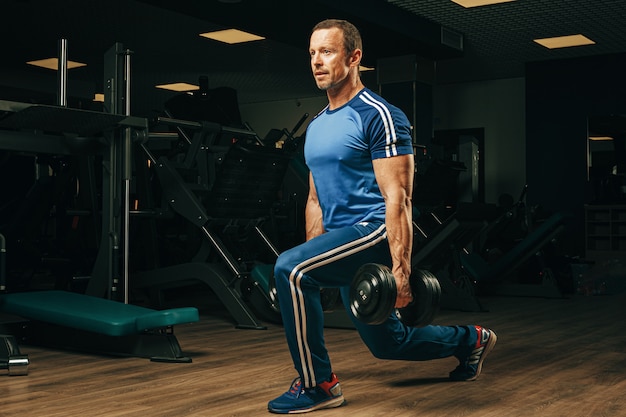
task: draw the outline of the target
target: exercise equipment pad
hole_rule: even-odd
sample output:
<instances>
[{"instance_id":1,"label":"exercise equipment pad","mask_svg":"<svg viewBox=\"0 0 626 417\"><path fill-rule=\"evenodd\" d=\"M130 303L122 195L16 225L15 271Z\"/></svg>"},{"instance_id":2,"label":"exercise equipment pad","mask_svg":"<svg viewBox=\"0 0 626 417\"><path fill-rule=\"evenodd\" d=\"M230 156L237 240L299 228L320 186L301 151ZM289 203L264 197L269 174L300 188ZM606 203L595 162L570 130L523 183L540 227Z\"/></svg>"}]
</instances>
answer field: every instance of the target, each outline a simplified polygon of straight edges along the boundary
<instances>
[{"instance_id":1,"label":"exercise equipment pad","mask_svg":"<svg viewBox=\"0 0 626 417\"><path fill-rule=\"evenodd\" d=\"M163 310L156 310L97 297L63 291L51 290L47 291L24 292L0 295L0 310L30 319L98 333L109 336L122 336L140 333L147 330L163 328L179 324L197 322L199 318L198 310L193 307L178 308Z\"/></svg>"},{"instance_id":2,"label":"exercise equipment pad","mask_svg":"<svg viewBox=\"0 0 626 417\"><path fill-rule=\"evenodd\" d=\"M71 133L89 136L122 126L141 128L147 128L145 119L129 116L56 106L0 101L0 111L13 111L0 118L0 127L16 129L35 129L46 131Z\"/></svg>"}]
</instances>

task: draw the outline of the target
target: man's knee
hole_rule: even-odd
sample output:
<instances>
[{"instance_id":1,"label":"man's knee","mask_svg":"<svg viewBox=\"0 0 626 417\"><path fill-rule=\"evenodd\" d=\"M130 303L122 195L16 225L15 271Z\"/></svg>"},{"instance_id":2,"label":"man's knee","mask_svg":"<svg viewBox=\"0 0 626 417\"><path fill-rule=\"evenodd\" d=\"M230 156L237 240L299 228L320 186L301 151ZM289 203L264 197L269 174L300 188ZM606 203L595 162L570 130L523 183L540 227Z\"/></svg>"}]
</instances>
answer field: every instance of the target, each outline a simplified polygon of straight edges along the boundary
<instances>
[{"instance_id":1,"label":"man's knee","mask_svg":"<svg viewBox=\"0 0 626 417\"><path fill-rule=\"evenodd\" d=\"M367 329L360 329L360 335L363 341L370 351L372 355L378 359L396 359L400 351L404 340L406 340L406 334L403 328L390 326L387 323L385 324L365 328Z\"/></svg>"},{"instance_id":2,"label":"man's knee","mask_svg":"<svg viewBox=\"0 0 626 417\"><path fill-rule=\"evenodd\" d=\"M274 271L274 276L277 289L287 286L289 282L291 274L293 274L296 269L298 264L303 261L298 259L298 252L292 248L281 253L275 262Z\"/></svg>"},{"instance_id":3,"label":"man's knee","mask_svg":"<svg viewBox=\"0 0 626 417\"><path fill-rule=\"evenodd\" d=\"M384 345L380 343L372 343L367 345L371 353L375 358L383 360L394 359L396 358L397 350L397 345L391 344L393 343L388 343Z\"/></svg>"},{"instance_id":4,"label":"man's knee","mask_svg":"<svg viewBox=\"0 0 626 417\"><path fill-rule=\"evenodd\" d=\"M294 268L294 265L289 260L289 256L288 252L284 252L280 254L275 263L274 270L275 277L278 281L278 279L286 279Z\"/></svg>"}]
</instances>

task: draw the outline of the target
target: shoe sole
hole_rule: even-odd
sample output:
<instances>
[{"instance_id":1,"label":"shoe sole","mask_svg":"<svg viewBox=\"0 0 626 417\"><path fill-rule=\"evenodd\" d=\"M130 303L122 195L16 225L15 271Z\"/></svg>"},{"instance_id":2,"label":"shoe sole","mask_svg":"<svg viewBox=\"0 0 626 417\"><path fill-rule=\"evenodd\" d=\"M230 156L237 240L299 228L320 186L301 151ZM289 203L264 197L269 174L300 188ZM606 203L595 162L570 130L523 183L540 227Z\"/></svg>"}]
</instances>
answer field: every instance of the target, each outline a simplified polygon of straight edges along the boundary
<instances>
[{"instance_id":1,"label":"shoe sole","mask_svg":"<svg viewBox=\"0 0 626 417\"><path fill-rule=\"evenodd\" d=\"M334 408L342 406L346 402L342 394L341 396L330 399L325 402L319 403L309 408L297 410L279 410L268 408L268 411L278 414L300 414L310 412L317 410L330 408Z\"/></svg>"},{"instance_id":2,"label":"shoe sole","mask_svg":"<svg viewBox=\"0 0 626 417\"><path fill-rule=\"evenodd\" d=\"M472 377L465 380L468 381L473 381L477 379L481 372L483 363L487 355L491 352L495 345L497 341L497 335L493 330L489 330L491 334L477 365L477 369L476 374Z\"/></svg>"}]
</instances>

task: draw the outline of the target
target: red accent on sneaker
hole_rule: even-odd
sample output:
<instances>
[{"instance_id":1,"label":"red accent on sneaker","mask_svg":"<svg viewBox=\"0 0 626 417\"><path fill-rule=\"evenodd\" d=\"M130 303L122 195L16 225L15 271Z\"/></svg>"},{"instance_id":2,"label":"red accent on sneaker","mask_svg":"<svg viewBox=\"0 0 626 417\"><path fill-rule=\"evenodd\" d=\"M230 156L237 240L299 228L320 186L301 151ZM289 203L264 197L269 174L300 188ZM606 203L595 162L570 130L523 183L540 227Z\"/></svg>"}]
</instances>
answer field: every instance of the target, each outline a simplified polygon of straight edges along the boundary
<instances>
[{"instance_id":1,"label":"red accent on sneaker","mask_svg":"<svg viewBox=\"0 0 626 417\"><path fill-rule=\"evenodd\" d=\"M302 384L300 378L296 378L293 382L289 390L290 393L294 395L299 395L302 389Z\"/></svg>"},{"instance_id":2,"label":"red accent on sneaker","mask_svg":"<svg viewBox=\"0 0 626 417\"><path fill-rule=\"evenodd\" d=\"M475 325L475 328L477 332L477 339L476 343L475 348L478 348L483 346L488 342L490 335L490 331L486 329L481 326Z\"/></svg>"},{"instance_id":3,"label":"red accent on sneaker","mask_svg":"<svg viewBox=\"0 0 626 417\"><path fill-rule=\"evenodd\" d=\"M331 373L331 377L330 381L326 381L318 384L319 388L320 388L330 397L336 397L341 395L342 393L337 376L333 373Z\"/></svg>"}]
</instances>

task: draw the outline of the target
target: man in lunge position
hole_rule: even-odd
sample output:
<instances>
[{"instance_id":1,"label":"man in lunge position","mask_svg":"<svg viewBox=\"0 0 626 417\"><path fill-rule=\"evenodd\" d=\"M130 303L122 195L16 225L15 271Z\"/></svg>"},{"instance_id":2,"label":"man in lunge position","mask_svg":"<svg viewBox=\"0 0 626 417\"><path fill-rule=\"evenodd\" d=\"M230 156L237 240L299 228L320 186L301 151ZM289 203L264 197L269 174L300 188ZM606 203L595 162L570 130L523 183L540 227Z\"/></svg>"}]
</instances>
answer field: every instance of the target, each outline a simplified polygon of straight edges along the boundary
<instances>
[{"instance_id":1,"label":"man in lunge position","mask_svg":"<svg viewBox=\"0 0 626 417\"><path fill-rule=\"evenodd\" d=\"M269 402L268 410L275 413L298 413L341 406L345 401L337 377L333 372L323 336L323 313L320 301L320 287L340 288L342 299L360 336L375 357L382 359L421 361L456 356L460 365L449 374L453 381L471 381L479 376L485 358L496 343L496 333L481 326L428 326L420 328L407 327L393 314L381 325L368 325L352 316L349 306L349 287L358 268L365 263L374 262L390 266L395 279L398 293L395 307L404 307L413 300L410 286L412 239L412 194L414 171L414 160L409 121L400 110L363 85L358 71L362 56L362 41L358 31L350 22L332 19L320 22L312 30L309 51L312 72L318 87L327 92L328 104L311 122L306 131L304 153L309 170L309 194L305 210L306 226L306 242L282 253L275 264L276 288L289 350L298 375L287 392Z\"/></svg>"}]
</instances>

